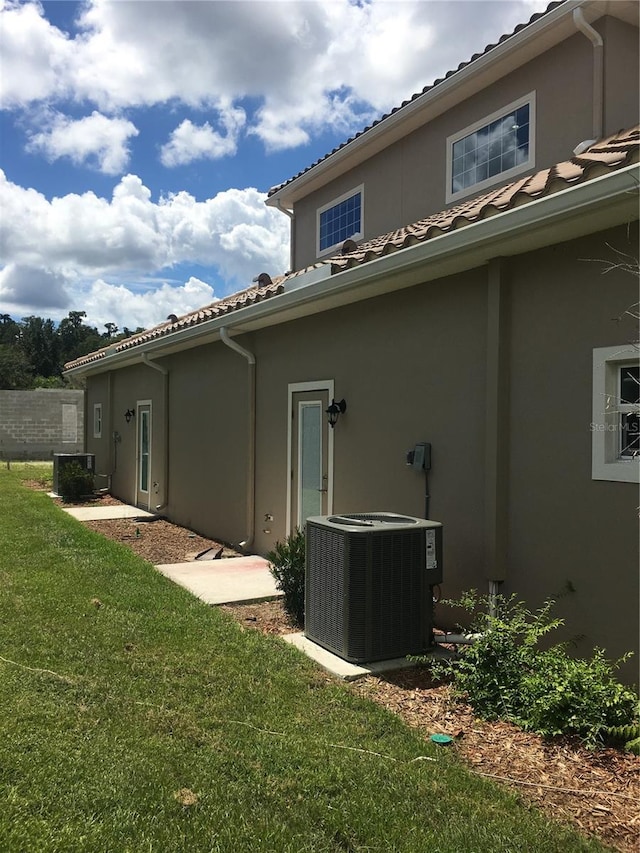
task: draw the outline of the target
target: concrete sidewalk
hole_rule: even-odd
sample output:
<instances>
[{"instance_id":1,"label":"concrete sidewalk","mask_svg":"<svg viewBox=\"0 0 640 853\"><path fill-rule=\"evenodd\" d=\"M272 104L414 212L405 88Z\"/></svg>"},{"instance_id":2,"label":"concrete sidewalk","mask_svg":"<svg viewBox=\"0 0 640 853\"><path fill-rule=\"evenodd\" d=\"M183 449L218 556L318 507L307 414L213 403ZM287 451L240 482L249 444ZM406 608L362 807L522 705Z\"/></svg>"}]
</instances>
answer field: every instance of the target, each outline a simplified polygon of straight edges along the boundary
<instances>
[{"instance_id":1,"label":"concrete sidewalk","mask_svg":"<svg viewBox=\"0 0 640 853\"><path fill-rule=\"evenodd\" d=\"M269 569L269 562L260 556L250 555L216 560L189 561L155 566L156 570L172 581L182 586L206 603L212 605L250 603L281 598ZM319 646L301 633L295 633L282 638L339 679L350 681L369 675L409 667L415 665L405 658L383 661L360 665L351 664ZM61 507L65 511L80 521L123 518L151 518L154 514L125 504L97 507ZM436 656L443 653L438 649Z\"/></svg>"},{"instance_id":2,"label":"concrete sidewalk","mask_svg":"<svg viewBox=\"0 0 640 853\"><path fill-rule=\"evenodd\" d=\"M269 570L269 562L260 556L251 555L217 560L191 561L156 566L157 570L174 582L184 587L201 600L212 605L243 603L253 603L264 600L271 600L282 597ZM61 507L64 511L81 521L112 519L152 518L154 514L133 506L123 504L107 506Z\"/></svg>"},{"instance_id":3,"label":"concrete sidewalk","mask_svg":"<svg viewBox=\"0 0 640 853\"><path fill-rule=\"evenodd\" d=\"M212 605L246 603L253 603L264 600L271 600L282 597L268 568L269 564L264 558L252 555L219 560L186 562L174 564L157 565L156 569L168 578L186 588L203 601Z\"/></svg>"}]
</instances>

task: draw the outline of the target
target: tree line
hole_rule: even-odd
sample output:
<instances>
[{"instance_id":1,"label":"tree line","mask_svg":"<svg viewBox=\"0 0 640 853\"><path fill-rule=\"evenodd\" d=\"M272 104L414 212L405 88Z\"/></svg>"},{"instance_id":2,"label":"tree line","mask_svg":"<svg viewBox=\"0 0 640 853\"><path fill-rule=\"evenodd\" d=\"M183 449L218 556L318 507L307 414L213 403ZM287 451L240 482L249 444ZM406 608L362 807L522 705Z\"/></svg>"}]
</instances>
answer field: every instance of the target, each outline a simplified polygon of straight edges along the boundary
<instances>
[{"instance_id":1,"label":"tree line","mask_svg":"<svg viewBox=\"0 0 640 853\"><path fill-rule=\"evenodd\" d=\"M125 327L120 331L115 323L107 323L103 333L85 323L86 311L70 311L69 315L56 324L53 320L30 315L17 322L9 314L0 314L0 390L14 390L65 387L72 384L61 375L64 364L107 345L142 331L142 327L132 330Z\"/></svg>"}]
</instances>

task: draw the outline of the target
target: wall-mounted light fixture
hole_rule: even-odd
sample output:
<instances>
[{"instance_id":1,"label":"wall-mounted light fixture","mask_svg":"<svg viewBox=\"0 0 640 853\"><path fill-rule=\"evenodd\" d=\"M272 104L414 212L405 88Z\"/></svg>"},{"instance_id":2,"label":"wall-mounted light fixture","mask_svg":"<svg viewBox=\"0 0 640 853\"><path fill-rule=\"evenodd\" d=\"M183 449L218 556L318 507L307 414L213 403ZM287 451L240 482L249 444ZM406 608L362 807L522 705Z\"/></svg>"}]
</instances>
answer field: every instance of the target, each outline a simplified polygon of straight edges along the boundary
<instances>
[{"instance_id":1,"label":"wall-mounted light fixture","mask_svg":"<svg viewBox=\"0 0 640 853\"><path fill-rule=\"evenodd\" d=\"M124 416L127 423L130 423L131 419L135 417L135 410L131 409L127 409Z\"/></svg>"},{"instance_id":2,"label":"wall-mounted light fixture","mask_svg":"<svg viewBox=\"0 0 640 853\"><path fill-rule=\"evenodd\" d=\"M326 413L328 416L329 427L334 428L338 420L339 416L345 412L347 407L344 397L341 401L337 402L333 398L329 407L327 408Z\"/></svg>"}]
</instances>

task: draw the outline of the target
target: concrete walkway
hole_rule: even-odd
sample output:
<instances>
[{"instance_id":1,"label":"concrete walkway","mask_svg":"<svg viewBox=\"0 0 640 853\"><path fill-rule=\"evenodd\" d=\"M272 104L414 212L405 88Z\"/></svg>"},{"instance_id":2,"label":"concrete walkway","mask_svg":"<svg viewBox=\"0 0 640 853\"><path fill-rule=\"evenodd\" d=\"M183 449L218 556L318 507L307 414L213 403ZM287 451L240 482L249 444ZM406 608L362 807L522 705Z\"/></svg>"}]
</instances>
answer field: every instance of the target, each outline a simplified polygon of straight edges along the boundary
<instances>
[{"instance_id":1,"label":"concrete walkway","mask_svg":"<svg viewBox=\"0 0 640 853\"><path fill-rule=\"evenodd\" d=\"M213 605L237 603L249 603L280 598L283 594L278 591L268 567L268 561L261 557L252 555L218 560L188 561L172 564L157 565L156 569L172 581L184 587L206 603ZM129 519L153 517L154 514L125 504L109 506L61 507L64 511L81 521L125 518Z\"/></svg>"},{"instance_id":2,"label":"concrete walkway","mask_svg":"<svg viewBox=\"0 0 640 853\"><path fill-rule=\"evenodd\" d=\"M268 561L259 556L252 555L218 560L188 561L172 564L156 565L156 569L169 579L187 589L194 595L210 605L253 603L282 597L268 568ZM343 680L351 681L365 676L415 665L405 658L377 662L361 665L352 664L329 652L307 638L301 632L282 637L330 673ZM61 507L65 511L80 521L123 518L148 518L154 514L132 506L124 505L93 507ZM436 657L444 653L440 650L436 650Z\"/></svg>"}]
</instances>

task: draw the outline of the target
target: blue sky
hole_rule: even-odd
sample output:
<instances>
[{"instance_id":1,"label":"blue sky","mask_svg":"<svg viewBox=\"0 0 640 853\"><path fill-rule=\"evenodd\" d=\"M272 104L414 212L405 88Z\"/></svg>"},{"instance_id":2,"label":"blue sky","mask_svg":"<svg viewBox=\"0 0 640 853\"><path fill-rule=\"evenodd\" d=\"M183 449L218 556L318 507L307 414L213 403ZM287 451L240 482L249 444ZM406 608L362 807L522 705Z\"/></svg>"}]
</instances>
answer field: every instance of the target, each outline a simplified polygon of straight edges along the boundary
<instances>
[{"instance_id":1,"label":"blue sky","mask_svg":"<svg viewBox=\"0 0 640 853\"><path fill-rule=\"evenodd\" d=\"M287 270L289 219L263 204L268 189L296 174L372 121L545 7L539 0L324 0L88 0L84 2L0 2L0 311L18 318L34 314L59 320L71 310L85 310L90 324L149 327L164 320L168 313L182 314L247 286L263 270L274 276Z\"/></svg>"}]
</instances>

